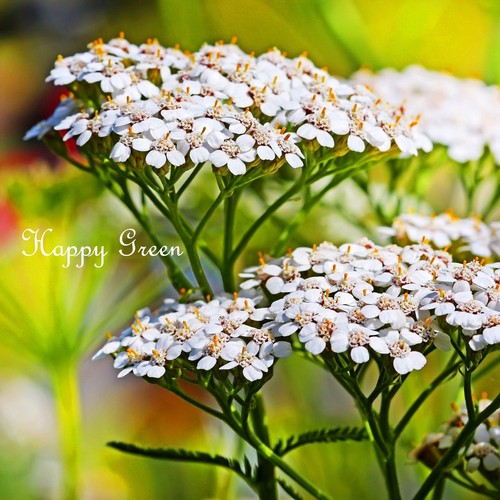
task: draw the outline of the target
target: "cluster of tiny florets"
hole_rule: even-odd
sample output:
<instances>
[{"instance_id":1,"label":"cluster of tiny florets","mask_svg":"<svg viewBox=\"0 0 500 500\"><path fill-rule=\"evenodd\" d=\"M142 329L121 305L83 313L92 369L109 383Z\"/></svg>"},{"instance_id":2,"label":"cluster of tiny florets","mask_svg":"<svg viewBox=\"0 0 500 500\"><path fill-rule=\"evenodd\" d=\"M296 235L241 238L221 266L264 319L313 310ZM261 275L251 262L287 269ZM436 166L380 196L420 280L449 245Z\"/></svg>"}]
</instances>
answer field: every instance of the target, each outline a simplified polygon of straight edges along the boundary
<instances>
[{"instance_id":1,"label":"cluster of tiny florets","mask_svg":"<svg viewBox=\"0 0 500 500\"><path fill-rule=\"evenodd\" d=\"M423 240L429 242L438 248L442 248L454 246L457 250L466 252L483 257L496 257L500 255L500 226L499 222L486 223L475 217L461 218L449 210L442 214L431 216L413 213L403 214L396 218L391 227L380 228L380 232L384 235L393 237L399 242L409 241L415 243Z\"/></svg>"},{"instance_id":2,"label":"cluster of tiny florets","mask_svg":"<svg viewBox=\"0 0 500 500\"><path fill-rule=\"evenodd\" d=\"M262 288L273 297L263 327L270 330L276 338L296 335L307 351L315 355L328 351L335 353L347 353L355 364L367 362L372 355L385 355L392 359L395 370L401 375L422 367L426 364L425 351L429 345L445 350L450 349L450 334L454 329L464 336L471 350L478 351L500 343L500 271L493 265L485 265L477 259L457 264L446 251L436 250L425 242L402 247L397 245L379 246L364 238L356 243L345 244L339 247L326 243L310 248L302 247L290 252L287 256L247 269L241 276L247 279L240 285L244 289Z\"/></svg>"},{"instance_id":3,"label":"cluster of tiny florets","mask_svg":"<svg viewBox=\"0 0 500 500\"><path fill-rule=\"evenodd\" d=\"M480 159L487 149L493 154L496 163L500 163L500 128L498 124L498 116L500 112L500 93L497 85L486 85L482 80L458 78L448 73L428 70L420 66L411 66L400 72L390 69L385 69L376 74L363 70L354 75L353 81L371 85L382 98L394 104L404 103L406 111L421 116L420 124L422 132L435 144L443 145L452 159L460 163Z\"/></svg>"},{"instance_id":4,"label":"cluster of tiny florets","mask_svg":"<svg viewBox=\"0 0 500 500\"><path fill-rule=\"evenodd\" d=\"M168 298L162 307L152 313L148 308L136 313L133 324L117 337L110 336L107 343L95 354L94 360L110 354L114 356L114 367L120 369L119 378L131 373L141 377L160 378L166 374L172 376L180 369L188 368L200 370L240 370L246 379L252 381L261 379L273 364L275 358L285 357L292 353L290 343L277 341L270 331L258 327L256 322L262 315L261 310L257 309L255 300L235 296L234 298L221 297L210 300L200 300L186 305Z\"/></svg>"},{"instance_id":5,"label":"cluster of tiny florets","mask_svg":"<svg viewBox=\"0 0 500 500\"><path fill-rule=\"evenodd\" d=\"M466 471L470 473L478 470L485 475L496 479L500 473L500 410L497 410L487 419L477 427L472 441L464 451L466 463ZM442 432L427 435L423 444L414 451L414 457L432 468L436 462L453 444L461 432L468 419L467 411L464 403L460 408L453 403L454 411L453 417L445 425ZM479 411L486 409L492 402L484 395L476 404Z\"/></svg>"},{"instance_id":6,"label":"cluster of tiny florets","mask_svg":"<svg viewBox=\"0 0 500 500\"><path fill-rule=\"evenodd\" d=\"M198 52L186 53L176 48L165 48L154 39L138 46L121 37L105 43L100 39L89 45L89 51L58 59L47 80L70 89L71 95L61 102L51 117L28 132L27 137L41 137L52 129L65 132L64 139L74 138L79 147L98 141L104 145L110 158L120 164L132 158L144 158L145 163L155 168L189 166L209 162L214 168L240 175L255 166L277 168L286 162L295 169L303 166L304 149L335 148L339 155L351 151L362 152L369 148L385 152L394 147L407 154L416 154L419 148L428 148L430 143L417 129L417 120L407 116L400 108L381 101L368 86L339 80L316 66L304 55L292 59L275 49L261 55L247 54L234 44L204 45Z\"/></svg>"},{"instance_id":7,"label":"cluster of tiny florets","mask_svg":"<svg viewBox=\"0 0 500 500\"><path fill-rule=\"evenodd\" d=\"M260 379L276 359L290 355L293 347L313 355L345 356L355 365L366 363L374 356L386 361L401 376L426 365L426 356L434 347L448 351L452 345L450 337L457 331L472 352L495 347L500 343L500 272L495 265L485 265L477 259L457 264L446 251L433 249L428 243L379 246L367 239L338 246L326 242L312 248L299 247L281 258L272 260L261 259L260 265L244 270L240 296L183 304L168 299L163 308L153 314L148 310L138 313L134 324L117 338L112 337L97 355L113 354L121 375L132 372L138 376L162 377L171 361L182 358L192 369L242 370L245 378L252 380ZM271 297L263 307L259 294Z\"/></svg>"}]
</instances>

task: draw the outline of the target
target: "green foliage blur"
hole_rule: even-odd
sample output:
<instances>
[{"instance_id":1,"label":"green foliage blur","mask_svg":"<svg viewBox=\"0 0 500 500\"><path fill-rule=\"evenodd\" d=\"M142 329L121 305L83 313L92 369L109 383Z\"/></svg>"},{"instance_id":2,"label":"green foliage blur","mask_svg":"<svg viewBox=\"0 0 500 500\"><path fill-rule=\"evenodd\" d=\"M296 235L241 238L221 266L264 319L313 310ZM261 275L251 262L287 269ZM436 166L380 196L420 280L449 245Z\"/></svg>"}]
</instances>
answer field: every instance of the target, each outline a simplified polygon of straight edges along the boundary
<instances>
[{"instance_id":1,"label":"green foliage blur","mask_svg":"<svg viewBox=\"0 0 500 500\"><path fill-rule=\"evenodd\" d=\"M0 381L0 499L58 498L59 465L57 428L50 402L51 394L39 350L33 351L31 322L38 328L53 318L50 300L55 296L64 300L65 288L56 293L56 281L48 287L49 262L42 258L35 266L20 256L22 229L32 224L54 224L70 242L102 239L112 245L120 231L131 224L126 211L104 196L91 177L59 170L48 174L37 157L43 154L37 146L20 142L25 129L38 118L40 108L49 114L47 87L41 83L58 53L71 54L96 37L111 38L122 30L133 43L155 36L166 46L179 43L183 49L194 50L204 43L237 38L242 49L259 53L276 46L294 56L306 51L316 64L328 67L331 73L346 76L361 66L402 68L414 63L464 76L483 78L490 83L500 82L500 4L494 0L183 0L80 2L19 0L15 2L0 2L0 14L7 13L14 20L22 19L18 6L38 7L25 10L34 20L24 18L0 35L0 91L2 110L0 118L0 215L10 223L2 227L1 244L1 310L19 335L13 342L2 322ZM122 455L103 446L108 440L134 441L154 446L182 446L222 453L238 450L239 444L214 422L162 390L133 379L117 381L109 360L89 362L89 347L98 344L100 334L81 327L81 335L91 335L79 351L83 364L80 371L83 402L83 466L82 497L93 499L220 499L251 498L251 493L228 472L211 470L204 466L165 463ZM354 407L341 388L302 360L288 359L280 362L276 375L264 392L270 404L271 430L277 437L324 426L359 424ZM383 491L375 460L368 443L341 443L306 447L291 455L292 463L326 491L339 499L380 498L376 491ZM450 414L450 403L460 398L457 382L448 383L435 393L406 432L398 457L405 496L414 491L427 472L408 455L427 433L437 431ZM334 191L327 205L311 216L293 242L336 241L363 235L350 216L341 217L330 207L356 206L358 195L352 186ZM102 330L117 329L131 319L135 309L159 299L163 287L156 282L117 302L112 317L102 318ZM114 262L122 276L95 274L84 294L89 299L101 280L105 299L122 279L163 273L151 260L123 268L123 262ZM437 212L461 203L453 172L446 170L429 184L426 203ZM407 407L433 377L441 360L436 354L425 371L411 376L398 404L400 411ZM477 393L498 390L499 372L492 372L473 388ZM257 250L268 251L264 230L258 235L245 263L255 263ZM66 29L56 14L70 5L75 7L72 29ZM450 499L473 498L451 487L444 497ZM18 311L5 297L15 294L24 307ZM199 201L211 195L200 182ZM250 222L255 201L249 200L247 213ZM102 301L94 314L107 315ZM383 171L373 177L383 183ZM72 277L66 273L64 288ZM29 175L24 171L31 162Z\"/></svg>"}]
</instances>

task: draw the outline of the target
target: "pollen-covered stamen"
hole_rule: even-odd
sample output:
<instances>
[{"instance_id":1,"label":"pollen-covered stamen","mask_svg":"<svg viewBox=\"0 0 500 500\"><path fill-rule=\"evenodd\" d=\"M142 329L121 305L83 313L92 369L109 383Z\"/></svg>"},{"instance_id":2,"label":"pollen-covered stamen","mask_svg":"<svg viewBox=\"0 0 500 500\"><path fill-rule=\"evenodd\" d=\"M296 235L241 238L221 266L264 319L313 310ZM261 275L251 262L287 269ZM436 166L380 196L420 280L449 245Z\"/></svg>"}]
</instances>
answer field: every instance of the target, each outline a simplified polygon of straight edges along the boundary
<instances>
[{"instance_id":1,"label":"pollen-covered stamen","mask_svg":"<svg viewBox=\"0 0 500 500\"><path fill-rule=\"evenodd\" d=\"M433 340L436 336L436 332L430 325L432 321L430 318L424 322L413 323L409 328L410 331L419 335L424 343L427 343Z\"/></svg>"},{"instance_id":2,"label":"pollen-covered stamen","mask_svg":"<svg viewBox=\"0 0 500 500\"><path fill-rule=\"evenodd\" d=\"M211 336L211 339L204 348L204 354L213 357L218 358L224 348L231 337L227 334L222 332L222 333L215 334Z\"/></svg>"},{"instance_id":3,"label":"pollen-covered stamen","mask_svg":"<svg viewBox=\"0 0 500 500\"><path fill-rule=\"evenodd\" d=\"M500 457L498 450L490 443L481 442L472 445L469 451L469 454L475 457L482 459L492 454Z\"/></svg>"},{"instance_id":4,"label":"pollen-covered stamen","mask_svg":"<svg viewBox=\"0 0 500 500\"><path fill-rule=\"evenodd\" d=\"M377 305L380 310L397 310L401 309L401 305L399 301L396 299L391 297L381 296L383 297L379 297L377 301Z\"/></svg>"},{"instance_id":5,"label":"pollen-covered stamen","mask_svg":"<svg viewBox=\"0 0 500 500\"><path fill-rule=\"evenodd\" d=\"M315 127L321 130L328 131L331 129L331 122L329 118L326 113L326 108L322 108L322 109L318 114L318 112L311 114L307 115L306 120Z\"/></svg>"},{"instance_id":6,"label":"pollen-covered stamen","mask_svg":"<svg viewBox=\"0 0 500 500\"><path fill-rule=\"evenodd\" d=\"M355 329L349 333L348 343L351 348L360 347L364 346L368 344L369 344L369 337L367 334L360 330Z\"/></svg>"},{"instance_id":7,"label":"pollen-covered stamen","mask_svg":"<svg viewBox=\"0 0 500 500\"><path fill-rule=\"evenodd\" d=\"M221 317L220 318L220 324L224 331L226 333L230 335L234 333L238 328L240 328L244 321L243 319L236 319L223 316Z\"/></svg>"},{"instance_id":8,"label":"pollen-covered stamen","mask_svg":"<svg viewBox=\"0 0 500 500\"><path fill-rule=\"evenodd\" d=\"M315 319L315 314L311 312L304 312L300 314L297 314L295 318L295 322L299 325L303 326L310 323L313 323Z\"/></svg>"},{"instance_id":9,"label":"pollen-covered stamen","mask_svg":"<svg viewBox=\"0 0 500 500\"><path fill-rule=\"evenodd\" d=\"M175 149L175 145L169 137L171 133L167 133L164 138L159 140L153 141L151 147L157 151L162 153L166 153Z\"/></svg>"},{"instance_id":10,"label":"pollen-covered stamen","mask_svg":"<svg viewBox=\"0 0 500 500\"><path fill-rule=\"evenodd\" d=\"M349 312L348 317L348 318L351 323L362 324L366 321L367 318L365 317L360 308L356 308Z\"/></svg>"},{"instance_id":11,"label":"pollen-covered stamen","mask_svg":"<svg viewBox=\"0 0 500 500\"><path fill-rule=\"evenodd\" d=\"M466 281L471 284L476 277L478 273L482 270L482 264L476 259L468 263L465 260L463 263L462 268L458 268L454 273L454 279Z\"/></svg>"},{"instance_id":12,"label":"pollen-covered stamen","mask_svg":"<svg viewBox=\"0 0 500 500\"><path fill-rule=\"evenodd\" d=\"M285 267L282 270L280 274L281 278L286 282L291 282L299 278L300 278L300 272L295 267L290 265L288 261L285 263Z\"/></svg>"},{"instance_id":13,"label":"pollen-covered stamen","mask_svg":"<svg viewBox=\"0 0 500 500\"><path fill-rule=\"evenodd\" d=\"M404 296L399 298L399 308L407 315L409 315L418 309L419 305L420 305L418 300L417 300L412 296L405 292Z\"/></svg>"},{"instance_id":14,"label":"pollen-covered stamen","mask_svg":"<svg viewBox=\"0 0 500 500\"><path fill-rule=\"evenodd\" d=\"M249 333L253 341L259 345L262 345L266 343L272 342L274 341L274 337L269 329L260 329L254 328L249 331Z\"/></svg>"},{"instance_id":15,"label":"pollen-covered stamen","mask_svg":"<svg viewBox=\"0 0 500 500\"><path fill-rule=\"evenodd\" d=\"M237 158L240 153L240 149L235 141L231 139L226 139L222 144L220 148L223 152L227 154L230 158Z\"/></svg>"},{"instance_id":16,"label":"pollen-covered stamen","mask_svg":"<svg viewBox=\"0 0 500 500\"><path fill-rule=\"evenodd\" d=\"M323 340L328 341L330 340L336 329L336 326L334 322L328 319L323 319L318 325L317 335L323 339Z\"/></svg>"},{"instance_id":17,"label":"pollen-covered stamen","mask_svg":"<svg viewBox=\"0 0 500 500\"><path fill-rule=\"evenodd\" d=\"M181 342L184 342L189 339L197 332L191 328L188 324L186 320L182 322L182 327L177 329L176 330L173 335L175 339Z\"/></svg>"},{"instance_id":18,"label":"pollen-covered stamen","mask_svg":"<svg viewBox=\"0 0 500 500\"><path fill-rule=\"evenodd\" d=\"M237 356L236 357L234 361L240 365L243 368L250 366L253 362L257 359L255 355L248 353L245 347L243 347L241 353Z\"/></svg>"},{"instance_id":19,"label":"pollen-covered stamen","mask_svg":"<svg viewBox=\"0 0 500 500\"><path fill-rule=\"evenodd\" d=\"M463 303L457 305L457 310L458 310L469 313L470 314L478 314L482 313L484 306L482 303L476 300L470 300L469 302Z\"/></svg>"},{"instance_id":20,"label":"pollen-covered stamen","mask_svg":"<svg viewBox=\"0 0 500 500\"><path fill-rule=\"evenodd\" d=\"M483 326L486 328L491 328L500 325L500 315L491 315L487 317L488 318L484 321Z\"/></svg>"},{"instance_id":21,"label":"pollen-covered stamen","mask_svg":"<svg viewBox=\"0 0 500 500\"><path fill-rule=\"evenodd\" d=\"M132 348L129 347L126 351L127 355L128 355L129 361L133 363L142 360L143 356L143 355Z\"/></svg>"},{"instance_id":22,"label":"pollen-covered stamen","mask_svg":"<svg viewBox=\"0 0 500 500\"><path fill-rule=\"evenodd\" d=\"M407 356L411 353L411 349L409 345L405 342L401 340L389 345L389 353L391 357L396 358L403 358Z\"/></svg>"}]
</instances>

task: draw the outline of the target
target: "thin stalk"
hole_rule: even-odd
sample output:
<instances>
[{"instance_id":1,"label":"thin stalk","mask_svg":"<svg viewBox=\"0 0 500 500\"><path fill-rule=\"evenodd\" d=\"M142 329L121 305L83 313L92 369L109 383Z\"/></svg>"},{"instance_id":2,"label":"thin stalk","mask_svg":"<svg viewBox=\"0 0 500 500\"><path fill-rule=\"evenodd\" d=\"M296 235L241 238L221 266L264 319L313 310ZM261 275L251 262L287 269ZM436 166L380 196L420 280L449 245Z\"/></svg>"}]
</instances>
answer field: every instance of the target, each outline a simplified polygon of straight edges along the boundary
<instances>
[{"instance_id":1,"label":"thin stalk","mask_svg":"<svg viewBox=\"0 0 500 500\"><path fill-rule=\"evenodd\" d=\"M224 414L226 424L237 434L243 438L248 444L254 448L259 456L266 459L296 482L316 499L323 500L330 500L330 497L324 493L295 470L273 451L269 446L262 442L258 435L245 423L245 419L240 416L235 414L233 405L228 405L228 403L215 387L206 387L217 401Z\"/></svg>"},{"instance_id":2,"label":"thin stalk","mask_svg":"<svg viewBox=\"0 0 500 500\"><path fill-rule=\"evenodd\" d=\"M204 296L208 295L213 296L212 290L205 273L198 252L198 248L195 243L196 239L196 230L195 235L191 235L186 229L182 222L177 204L172 201L167 194L164 198L171 216L170 220L182 241L184 245L191 267L192 271L201 290Z\"/></svg>"},{"instance_id":3,"label":"thin stalk","mask_svg":"<svg viewBox=\"0 0 500 500\"><path fill-rule=\"evenodd\" d=\"M475 415L474 403L472 393L472 387L471 383L472 379L472 369L466 368L464 375L464 386L463 388L464 392L464 396L467 412L468 419L472 419Z\"/></svg>"},{"instance_id":4,"label":"thin stalk","mask_svg":"<svg viewBox=\"0 0 500 500\"><path fill-rule=\"evenodd\" d=\"M457 362L447 367L423 390L419 396L406 412L394 429L394 439L397 439L406 427L414 415L426 400L434 391L438 387L457 370L461 363L462 362Z\"/></svg>"},{"instance_id":5,"label":"thin stalk","mask_svg":"<svg viewBox=\"0 0 500 500\"><path fill-rule=\"evenodd\" d=\"M224 288L226 292L232 293L236 289L234 281L234 266L235 262L231 260L231 256L233 247L234 230L235 214L236 216L237 205L241 191L237 191L231 196L224 200L224 234L223 255L222 264L223 268L221 269Z\"/></svg>"},{"instance_id":6,"label":"thin stalk","mask_svg":"<svg viewBox=\"0 0 500 500\"><path fill-rule=\"evenodd\" d=\"M121 183L122 192L121 194L112 189L113 193L124 203L134 216L151 240L157 247L163 246L152 229L146 214L139 212L132 199L125 183ZM174 288L178 291L182 289L191 289L192 285L173 258L168 255L164 256L159 256L159 257L167 269L168 274Z\"/></svg>"},{"instance_id":7,"label":"thin stalk","mask_svg":"<svg viewBox=\"0 0 500 500\"><path fill-rule=\"evenodd\" d=\"M472 481L468 477L466 482L450 473L446 475L446 478L460 486L468 490L486 497L493 498L498 500L499 495L497 491L490 490L483 484L479 484Z\"/></svg>"},{"instance_id":8,"label":"thin stalk","mask_svg":"<svg viewBox=\"0 0 500 500\"><path fill-rule=\"evenodd\" d=\"M258 459L257 475L256 477L259 490L259 497L263 500L278 500L278 485L276 476L276 472L274 464L259 454ZM271 448L270 438L262 395L258 393L253 396L254 407L251 412L252 421L255 432L265 445Z\"/></svg>"},{"instance_id":9,"label":"thin stalk","mask_svg":"<svg viewBox=\"0 0 500 500\"><path fill-rule=\"evenodd\" d=\"M434 489L432 497L432 500L441 500L443 496L445 488L446 481L446 477L442 477L439 481Z\"/></svg>"},{"instance_id":10,"label":"thin stalk","mask_svg":"<svg viewBox=\"0 0 500 500\"><path fill-rule=\"evenodd\" d=\"M51 373L58 423L60 448L63 471L62 499L67 500L74 500L79 497L81 428L80 427L80 403L78 386L77 365L70 361L66 363L58 365L52 368Z\"/></svg>"},{"instance_id":11,"label":"thin stalk","mask_svg":"<svg viewBox=\"0 0 500 500\"><path fill-rule=\"evenodd\" d=\"M192 237L193 242L196 243L196 242L202 233L206 225L212 216L215 211L222 203L228 195L228 193L222 190L207 211L196 227L196 228Z\"/></svg>"},{"instance_id":12,"label":"thin stalk","mask_svg":"<svg viewBox=\"0 0 500 500\"><path fill-rule=\"evenodd\" d=\"M264 223L275 212L283 205L295 194L299 192L306 179L306 170L304 167L302 174L296 182L281 196L258 218L254 222L244 234L231 254L230 260L233 264L244 250L255 233Z\"/></svg>"},{"instance_id":13,"label":"thin stalk","mask_svg":"<svg viewBox=\"0 0 500 500\"><path fill-rule=\"evenodd\" d=\"M183 193L191 183L202 168L203 168L204 164L200 164L196 166L188 177L180 187L177 192L177 199L179 199Z\"/></svg>"},{"instance_id":14,"label":"thin stalk","mask_svg":"<svg viewBox=\"0 0 500 500\"><path fill-rule=\"evenodd\" d=\"M388 419L389 415L389 408L387 403L382 416L378 415L373 409L372 405L363 393L355 379L350 380L343 378L345 384L349 386L361 414L364 419L370 439L374 447L377 459L385 480L389 500L400 500L401 497L395 459L395 443ZM336 376L337 380L342 377ZM389 394L384 397L388 398Z\"/></svg>"}]
</instances>

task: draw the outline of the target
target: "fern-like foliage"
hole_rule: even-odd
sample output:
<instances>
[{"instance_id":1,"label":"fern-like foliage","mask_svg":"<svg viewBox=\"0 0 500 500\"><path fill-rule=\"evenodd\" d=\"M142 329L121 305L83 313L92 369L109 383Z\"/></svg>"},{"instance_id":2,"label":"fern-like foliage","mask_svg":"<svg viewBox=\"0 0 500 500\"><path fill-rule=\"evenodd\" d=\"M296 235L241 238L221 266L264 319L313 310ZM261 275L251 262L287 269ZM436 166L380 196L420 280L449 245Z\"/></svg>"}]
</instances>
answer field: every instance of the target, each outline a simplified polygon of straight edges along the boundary
<instances>
[{"instance_id":1,"label":"fern-like foliage","mask_svg":"<svg viewBox=\"0 0 500 500\"><path fill-rule=\"evenodd\" d=\"M303 497L287 483L282 479L277 477L277 481L281 487L292 499L297 500L303 500Z\"/></svg>"},{"instance_id":2,"label":"fern-like foliage","mask_svg":"<svg viewBox=\"0 0 500 500\"><path fill-rule=\"evenodd\" d=\"M297 448L308 444L317 443L327 443L350 440L355 441L367 440L368 436L365 429L361 427L337 427L335 428L329 428L310 431L300 434L296 436L292 436L285 440L279 440L274 447L275 452L282 456Z\"/></svg>"},{"instance_id":3,"label":"fern-like foliage","mask_svg":"<svg viewBox=\"0 0 500 500\"><path fill-rule=\"evenodd\" d=\"M208 452L168 448L148 448L126 443L113 441L106 444L110 447L120 451L132 454L151 458L181 462L185 462L200 463L224 467L233 471L253 487L254 485L254 471L247 457L245 456L242 463L234 458L229 458L221 455L206 453Z\"/></svg>"}]
</instances>

